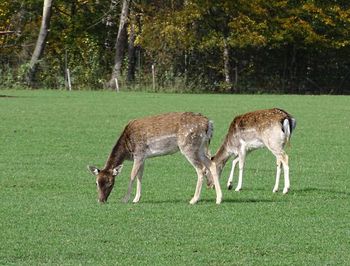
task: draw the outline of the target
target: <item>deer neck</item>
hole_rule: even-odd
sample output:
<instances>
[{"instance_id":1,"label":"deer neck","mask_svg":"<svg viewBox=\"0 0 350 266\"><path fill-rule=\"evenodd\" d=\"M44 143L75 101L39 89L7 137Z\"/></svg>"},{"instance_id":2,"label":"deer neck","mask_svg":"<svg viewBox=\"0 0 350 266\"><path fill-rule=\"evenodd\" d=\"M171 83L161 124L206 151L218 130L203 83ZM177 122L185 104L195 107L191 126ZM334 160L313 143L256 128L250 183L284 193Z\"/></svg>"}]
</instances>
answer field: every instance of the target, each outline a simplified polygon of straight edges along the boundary
<instances>
[{"instance_id":1,"label":"deer neck","mask_svg":"<svg viewBox=\"0 0 350 266\"><path fill-rule=\"evenodd\" d=\"M109 156L107 160L106 164L104 168L107 169L112 169L122 164L123 164L124 160L128 158L129 157L129 153L127 149L125 139L123 135L118 139L118 140L114 147L113 147L112 151Z\"/></svg>"},{"instance_id":2,"label":"deer neck","mask_svg":"<svg viewBox=\"0 0 350 266\"><path fill-rule=\"evenodd\" d=\"M217 168L219 171L219 177L221 173L221 172L227 161L231 155L231 154L227 149L226 145L227 145L226 141L224 141L222 145L220 147L216 153L212 158L212 161L216 164Z\"/></svg>"}]
</instances>

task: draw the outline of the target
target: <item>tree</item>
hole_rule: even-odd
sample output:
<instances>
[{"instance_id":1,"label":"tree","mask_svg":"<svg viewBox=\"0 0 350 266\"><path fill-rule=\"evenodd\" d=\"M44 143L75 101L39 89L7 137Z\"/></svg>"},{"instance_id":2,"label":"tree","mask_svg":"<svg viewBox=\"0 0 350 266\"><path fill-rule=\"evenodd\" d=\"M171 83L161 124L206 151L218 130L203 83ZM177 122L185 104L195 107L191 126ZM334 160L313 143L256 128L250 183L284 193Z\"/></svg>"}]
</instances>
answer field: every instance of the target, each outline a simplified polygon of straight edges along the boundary
<instances>
[{"instance_id":1,"label":"tree","mask_svg":"<svg viewBox=\"0 0 350 266\"><path fill-rule=\"evenodd\" d=\"M124 57L126 44L127 44L127 26L130 0L123 0L118 31L115 47L115 55L114 66L112 72L111 78L107 85L110 88L114 88L116 87L115 78L120 79L121 74L122 62Z\"/></svg>"},{"instance_id":2,"label":"tree","mask_svg":"<svg viewBox=\"0 0 350 266\"><path fill-rule=\"evenodd\" d=\"M35 74L36 74L39 61L44 51L49 31L52 6L52 4L53 0L44 0L43 11L42 21L39 34L34 51L31 58L27 75L27 83L29 86L33 86L34 82Z\"/></svg>"},{"instance_id":3,"label":"tree","mask_svg":"<svg viewBox=\"0 0 350 266\"><path fill-rule=\"evenodd\" d=\"M131 14L129 30L129 34L128 51L128 63L127 78L127 82L129 83L133 82L135 78L136 60L136 52L135 41L136 37L135 26L136 28L135 21L136 23L135 18L136 19L134 14ZM132 11L129 13L133 13Z\"/></svg>"},{"instance_id":4,"label":"tree","mask_svg":"<svg viewBox=\"0 0 350 266\"><path fill-rule=\"evenodd\" d=\"M231 92L326 93L349 93L350 83L350 4L348 0L311 1L265 0L231 0L213 1L191 0L100 0L96 1L76 0L69 1L56 0L51 13L49 1L27 0L15 0L11 1L0 1L0 87L18 86L23 80L23 70L27 84L39 86L57 88L64 86L64 71L67 65L72 75L72 81L75 88L99 88L106 86L115 87L115 78L121 79L121 74L130 85L134 82L135 68L139 68L139 87L148 86L151 79L151 65L156 64L157 83L160 88L173 90ZM49 33L50 45L45 46ZM43 2L45 7L42 15ZM40 27L39 37L37 31Z\"/></svg>"}]
</instances>

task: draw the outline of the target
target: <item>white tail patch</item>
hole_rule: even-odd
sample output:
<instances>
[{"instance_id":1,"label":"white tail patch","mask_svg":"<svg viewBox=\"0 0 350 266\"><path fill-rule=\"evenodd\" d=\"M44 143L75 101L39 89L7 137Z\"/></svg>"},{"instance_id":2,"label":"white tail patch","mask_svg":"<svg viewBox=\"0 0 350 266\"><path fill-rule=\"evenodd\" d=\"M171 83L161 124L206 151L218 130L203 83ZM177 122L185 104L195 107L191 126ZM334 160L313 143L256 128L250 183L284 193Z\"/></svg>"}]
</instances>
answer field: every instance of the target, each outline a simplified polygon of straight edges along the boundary
<instances>
[{"instance_id":1,"label":"white tail patch","mask_svg":"<svg viewBox=\"0 0 350 266\"><path fill-rule=\"evenodd\" d=\"M288 119L284 119L283 124L283 130L286 136L287 141L289 141L291 133L289 120Z\"/></svg>"}]
</instances>

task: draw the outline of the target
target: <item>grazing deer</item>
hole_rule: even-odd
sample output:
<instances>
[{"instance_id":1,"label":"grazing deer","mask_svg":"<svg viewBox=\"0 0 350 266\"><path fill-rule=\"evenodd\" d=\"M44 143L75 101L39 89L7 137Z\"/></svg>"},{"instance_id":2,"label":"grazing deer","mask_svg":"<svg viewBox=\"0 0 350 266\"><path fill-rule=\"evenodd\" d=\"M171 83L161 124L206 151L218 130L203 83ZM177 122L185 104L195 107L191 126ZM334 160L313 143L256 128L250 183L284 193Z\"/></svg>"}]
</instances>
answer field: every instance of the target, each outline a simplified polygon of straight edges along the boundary
<instances>
[{"instance_id":1,"label":"grazing deer","mask_svg":"<svg viewBox=\"0 0 350 266\"><path fill-rule=\"evenodd\" d=\"M134 180L137 176L137 185L135 198L133 200L134 203L139 202L141 195L141 182L144 169L144 163L146 158L171 154L180 151L194 167L197 173L198 178L195 193L189 204L194 204L199 201L203 178L206 174L208 184L214 183L216 191L216 203L220 204L222 199L222 195L215 167L207 155L209 142L212 136L213 128L212 122L202 115L189 112L173 112L134 120L130 121L125 128L112 150L102 171L92 166L88 166L89 170L96 176L96 180L99 202L106 202L109 195L113 188L116 176L120 173L124 160L133 160L133 166L128 187L127 192L124 198L124 203L129 200Z\"/></svg>"},{"instance_id":2,"label":"grazing deer","mask_svg":"<svg viewBox=\"0 0 350 266\"><path fill-rule=\"evenodd\" d=\"M232 163L232 167L227 185L228 189L232 189L232 184L234 169L238 161L239 164L239 175L238 184L235 191L240 191L242 187L243 177L243 169L246 156L248 152L259 148L266 147L273 153L276 158L277 162L276 181L273 190L274 193L278 191L281 168L281 164L283 165L284 177L284 186L283 193L286 194L290 187L289 175L288 156L284 150L284 146L290 139L292 132L296 125L296 120L288 113L280 109L274 108L275 109L261 110L248 113L235 117L230 126L227 134L221 146L212 158L212 162L214 162L217 168L217 172L220 178L222 169L231 155L237 156Z\"/></svg>"}]
</instances>

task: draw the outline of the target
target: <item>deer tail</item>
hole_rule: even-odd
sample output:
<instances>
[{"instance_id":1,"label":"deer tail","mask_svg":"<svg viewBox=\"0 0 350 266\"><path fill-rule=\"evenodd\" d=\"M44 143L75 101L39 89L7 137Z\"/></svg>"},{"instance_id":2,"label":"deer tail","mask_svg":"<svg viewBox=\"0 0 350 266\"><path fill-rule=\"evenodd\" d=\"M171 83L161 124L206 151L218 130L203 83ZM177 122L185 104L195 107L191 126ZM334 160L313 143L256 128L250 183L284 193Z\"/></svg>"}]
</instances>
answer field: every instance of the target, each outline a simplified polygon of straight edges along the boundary
<instances>
[{"instance_id":1,"label":"deer tail","mask_svg":"<svg viewBox=\"0 0 350 266\"><path fill-rule=\"evenodd\" d=\"M284 134L285 132L287 144L288 142L289 144L292 133L294 130L296 126L296 120L292 117L288 117L283 120L282 127Z\"/></svg>"},{"instance_id":2,"label":"deer tail","mask_svg":"<svg viewBox=\"0 0 350 266\"><path fill-rule=\"evenodd\" d=\"M207 131L206 133L208 140L209 144L211 139L212 138L214 129L213 122L214 121L209 120L208 123Z\"/></svg>"}]
</instances>

